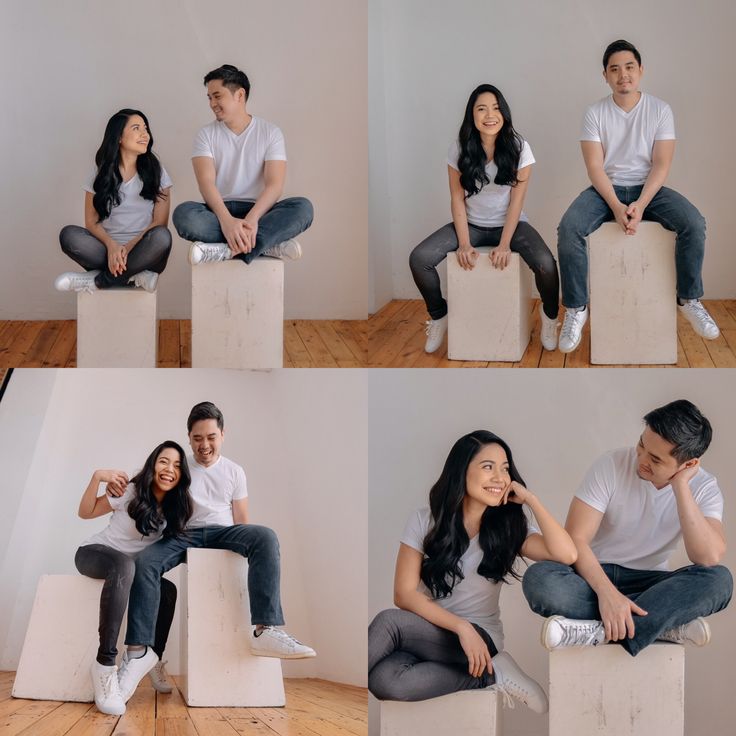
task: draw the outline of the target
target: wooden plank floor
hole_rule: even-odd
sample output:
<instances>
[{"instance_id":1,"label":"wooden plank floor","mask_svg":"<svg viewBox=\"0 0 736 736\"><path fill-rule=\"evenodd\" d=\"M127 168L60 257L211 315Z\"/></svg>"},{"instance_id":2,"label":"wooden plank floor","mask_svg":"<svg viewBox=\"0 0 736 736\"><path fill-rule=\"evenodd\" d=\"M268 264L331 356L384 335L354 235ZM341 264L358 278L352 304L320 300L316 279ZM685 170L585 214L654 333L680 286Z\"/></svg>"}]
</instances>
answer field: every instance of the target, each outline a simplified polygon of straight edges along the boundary
<instances>
[{"instance_id":1,"label":"wooden plank floor","mask_svg":"<svg viewBox=\"0 0 736 736\"><path fill-rule=\"evenodd\" d=\"M424 330L427 313L422 300L393 300L369 319L368 365L372 367L537 367L541 368L606 367L611 366L592 366L590 362L590 321L585 326L581 343L577 350L567 355L560 352L543 350L540 340L540 321L538 313L538 300L533 303L531 341L521 360L516 363L448 360L446 339L438 351L428 356L423 349L426 338ZM678 311L678 362L670 366L625 366L630 367L736 367L736 300L705 300L705 305L721 329L721 336L715 340L705 340L698 336L684 317Z\"/></svg>"},{"instance_id":2,"label":"wooden plank floor","mask_svg":"<svg viewBox=\"0 0 736 736\"><path fill-rule=\"evenodd\" d=\"M368 320L289 320L284 323L284 367L365 367L367 359ZM0 368L17 367L76 367L76 324L74 320L52 320L48 321L0 321ZM158 367L191 367L191 322L187 320L159 320Z\"/></svg>"},{"instance_id":3,"label":"wooden plank floor","mask_svg":"<svg viewBox=\"0 0 736 736\"><path fill-rule=\"evenodd\" d=\"M121 717L100 714L93 704L15 699L10 696L14 672L0 672L0 735L5 736L143 736L281 736L368 736L368 701L366 689L315 679L284 679L288 705L284 708L188 708L178 690L169 695L156 694L146 677L128 704L126 713Z\"/></svg>"}]
</instances>

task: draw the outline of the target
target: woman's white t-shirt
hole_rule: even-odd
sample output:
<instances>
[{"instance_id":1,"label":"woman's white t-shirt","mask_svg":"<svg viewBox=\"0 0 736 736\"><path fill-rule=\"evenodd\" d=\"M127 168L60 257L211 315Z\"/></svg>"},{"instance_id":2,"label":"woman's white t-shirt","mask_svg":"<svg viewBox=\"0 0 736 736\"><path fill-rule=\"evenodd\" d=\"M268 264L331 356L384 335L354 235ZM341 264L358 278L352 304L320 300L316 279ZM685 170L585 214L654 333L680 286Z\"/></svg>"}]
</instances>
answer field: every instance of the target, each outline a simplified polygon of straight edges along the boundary
<instances>
[{"instance_id":1,"label":"woman's white t-shirt","mask_svg":"<svg viewBox=\"0 0 736 736\"><path fill-rule=\"evenodd\" d=\"M109 217L100 223L113 240L120 244L124 244L136 237L150 226L153 215L154 202L140 196L143 186L142 180L137 172L129 181L121 183L119 191L120 199L120 204L112 209ZM160 189L165 190L172 186L172 181L167 171L161 166L161 176ZM94 194L93 186L97 173L96 168L90 175L84 185L84 190Z\"/></svg>"},{"instance_id":2,"label":"woman's white t-shirt","mask_svg":"<svg viewBox=\"0 0 736 736\"><path fill-rule=\"evenodd\" d=\"M490 181L479 192L466 198L465 203L468 222L481 227L502 227L505 223L506 216L510 201L511 186L507 185L498 185L493 183L498 171L496 164L491 160L484 169ZM534 157L528 143L523 141L518 170L535 163ZM449 147L447 164L459 172L458 162L460 154L460 144L457 140ZM526 214L522 211L519 221L528 221Z\"/></svg>"},{"instance_id":3,"label":"woman's white t-shirt","mask_svg":"<svg viewBox=\"0 0 736 736\"><path fill-rule=\"evenodd\" d=\"M499 651L503 649L503 628L500 617L499 600L501 585L485 578L478 574L477 569L483 557L478 534L469 541L468 548L460 559L460 566L465 577L454 586L450 596L433 600L444 609L479 626L487 631ZM431 511L427 506L414 512L407 522L400 541L424 555L423 543L432 523ZM539 533L538 529L528 516L528 534ZM419 590L429 597L433 597L424 583L420 582Z\"/></svg>"},{"instance_id":4,"label":"woman's white t-shirt","mask_svg":"<svg viewBox=\"0 0 736 736\"><path fill-rule=\"evenodd\" d=\"M103 530L84 541L80 546L96 544L105 545L134 557L144 549L160 539L165 525L165 521L159 530L146 536L142 535L136 528L134 520L128 514L128 506L135 496L135 488L133 484L129 484L121 497L107 497L113 511L108 526Z\"/></svg>"}]
</instances>

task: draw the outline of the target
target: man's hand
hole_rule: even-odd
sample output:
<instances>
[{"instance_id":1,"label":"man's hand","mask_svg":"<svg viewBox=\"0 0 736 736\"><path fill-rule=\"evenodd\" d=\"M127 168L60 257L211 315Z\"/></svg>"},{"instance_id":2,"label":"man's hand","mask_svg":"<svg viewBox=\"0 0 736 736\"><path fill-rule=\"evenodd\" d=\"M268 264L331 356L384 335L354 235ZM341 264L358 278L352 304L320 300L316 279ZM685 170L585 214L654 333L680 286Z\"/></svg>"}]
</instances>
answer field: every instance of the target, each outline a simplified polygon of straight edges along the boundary
<instances>
[{"instance_id":1,"label":"man's hand","mask_svg":"<svg viewBox=\"0 0 736 736\"><path fill-rule=\"evenodd\" d=\"M683 485L689 489L689 483L699 471L700 467L699 459L694 459L691 465L683 468L676 473L670 480L670 482L673 488L677 485Z\"/></svg>"},{"instance_id":2,"label":"man's hand","mask_svg":"<svg viewBox=\"0 0 736 736\"><path fill-rule=\"evenodd\" d=\"M642 218L645 209L640 205L638 201L635 201L630 204L626 210L626 213L629 219L629 228L635 233Z\"/></svg>"},{"instance_id":3,"label":"man's hand","mask_svg":"<svg viewBox=\"0 0 736 736\"><path fill-rule=\"evenodd\" d=\"M635 625L633 620L632 613L640 615L648 615L645 611L624 595L615 589L599 597L598 602L601 618L604 626L606 641L618 641L627 637L632 638L635 633Z\"/></svg>"},{"instance_id":4,"label":"man's hand","mask_svg":"<svg viewBox=\"0 0 736 736\"><path fill-rule=\"evenodd\" d=\"M220 223L223 234L230 249L234 254L251 252L252 245L249 245L249 237L246 233L246 229L247 225L244 220L228 215L228 218Z\"/></svg>"},{"instance_id":5,"label":"man's hand","mask_svg":"<svg viewBox=\"0 0 736 736\"><path fill-rule=\"evenodd\" d=\"M624 203L620 203L612 209L615 220L627 235L634 235L636 231L635 226L632 230L631 223L631 219L628 213L628 208Z\"/></svg>"}]
</instances>

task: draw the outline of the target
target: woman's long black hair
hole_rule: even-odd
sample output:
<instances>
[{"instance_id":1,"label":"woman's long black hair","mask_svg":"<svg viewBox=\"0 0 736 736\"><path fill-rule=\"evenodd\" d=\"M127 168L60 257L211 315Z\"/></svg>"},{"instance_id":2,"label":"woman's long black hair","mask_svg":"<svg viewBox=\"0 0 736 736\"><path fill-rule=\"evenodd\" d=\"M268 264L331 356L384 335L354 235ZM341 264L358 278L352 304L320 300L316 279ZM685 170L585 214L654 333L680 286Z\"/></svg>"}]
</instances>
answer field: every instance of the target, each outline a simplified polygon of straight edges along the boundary
<instances>
[{"instance_id":1,"label":"woman's long black hair","mask_svg":"<svg viewBox=\"0 0 736 736\"><path fill-rule=\"evenodd\" d=\"M458 164L460 180L467 197L478 193L490 180L485 170L488 160L482 145L479 131L475 126L473 114L474 106L479 96L484 93L492 93L496 98L504 123L496 138L493 158L498 170L494 180L494 184L514 186L518 183L517 175L523 140L513 128L510 107L502 94L494 85L483 84L474 89L468 101L458 137L460 149Z\"/></svg>"},{"instance_id":2,"label":"woman's long black hair","mask_svg":"<svg viewBox=\"0 0 736 736\"><path fill-rule=\"evenodd\" d=\"M430 505L432 524L424 540L424 557L421 569L421 579L435 598L443 598L450 595L455 584L465 578L459 561L469 546L469 538L463 523L463 500L466 493L466 476L470 463L482 448L489 444L497 444L504 449L509 465L510 478L523 485L523 481L514 464L510 448L502 439L487 430L477 430L460 438L451 449L439 478L430 491ZM484 555L477 571L480 575L495 582L505 582L508 574L519 580L519 576L514 570L514 564L527 535L527 521L521 505L514 502L485 509L481 521L479 541Z\"/></svg>"},{"instance_id":3,"label":"woman's long black hair","mask_svg":"<svg viewBox=\"0 0 736 736\"><path fill-rule=\"evenodd\" d=\"M139 155L136 163L137 171L143 183L141 197L154 202L163 196L160 191L161 177L161 165L152 149L154 141L147 118L141 111L130 109L122 109L113 115L107 123L102 142L95 156L95 162L97 166L97 174L93 184L93 204L100 221L107 219L113 208L120 204L119 190L122 183L122 176L120 172L120 143L124 129L129 119L134 115L140 116L144 121L149 133L149 140L146 153Z\"/></svg>"},{"instance_id":4,"label":"woman's long black hair","mask_svg":"<svg viewBox=\"0 0 736 736\"><path fill-rule=\"evenodd\" d=\"M156 447L147 458L142 469L131 481L135 488L135 496L128 506L128 514L135 522L136 529L144 536L157 532L165 521L164 537L173 537L182 533L192 513L192 503L189 491L191 477L184 451L178 443L168 440ZM154 495L153 488L156 461L162 451L167 448L172 448L178 451L180 458L180 479L177 485L165 494L160 507Z\"/></svg>"}]
</instances>

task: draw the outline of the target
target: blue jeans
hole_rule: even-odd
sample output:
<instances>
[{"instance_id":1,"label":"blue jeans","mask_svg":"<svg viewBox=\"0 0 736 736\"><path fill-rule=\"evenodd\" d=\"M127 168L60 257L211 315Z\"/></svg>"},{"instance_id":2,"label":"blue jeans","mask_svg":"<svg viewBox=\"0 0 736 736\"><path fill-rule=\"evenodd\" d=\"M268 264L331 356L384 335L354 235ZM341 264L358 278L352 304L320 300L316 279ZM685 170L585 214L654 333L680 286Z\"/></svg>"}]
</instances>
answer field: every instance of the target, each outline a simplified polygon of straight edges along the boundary
<instances>
[{"instance_id":1,"label":"blue jeans","mask_svg":"<svg viewBox=\"0 0 736 736\"><path fill-rule=\"evenodd\" d=\"M234 256L248 263L268 249L298 235L311 226L313 219L313 208L309 200L301 197L294 197L282 200L273 205L259 220L255 248L249 253ZM207 243L221 243L225 241L218 218L206 204L198 202L184 202L177 206L173 214L172 221L180 237L188 241L199 241ZM232 216L240 219L244 218L254 205L253 201L224 201L225 206Z\"/></svg>"},{"instance_id":2,"label":"blue jeans","mask_svg":"<svg viewBox=\"0 0 736 736\"><path fill-rule=\"evenodd\" d=\"M153 645L155 638L155 623L159 606L160 580L162 574L185 561L187 548L226 549L248 558L248 590L252 624L280 625L284 623L280 600L280 559L278 539L272 530L262 526L248 524L228 526L212 526L186 530L181 536L160 540L140 553L136 560L135 576L130 593L126 645Z\"/></svg>"},{"instance_id":3,"label":"blue jeans","mask_svg":"<svg viewBox=\"0 0 736 736\"><path fill-rule=\"evenodd\" d=\"M636 636L618 642L633 656L657 639L664 631L689 622L700 616L707 616L725 608L730 601L733 588L733 579L728 569L722 566L707 567L698 565L690 565L674 571L654 571L629 569L615 564L603 564L602 568L615 587L647 612L646 616L633 615ZM597 595L590 586L573 568L556 562L545 561L532 564L524 575L522 589L531 609L541 616L561 615L571 619L600 620Z\"/></svg>"},{"instance_id":4,"label":"blue jeans","mask_svg":"<svg viewBox=\"0 0 736 736\"><path fill-rule=\"evenodd\" d=\"M562 302L565 307L574 308L586 306L589 300L588 283L588 258L586 237L597 229L605 222L614 220L613 213L598 192L591 186L579 195L565 213L558 227L558 253L562 291ZM667 229L676 233L675 258L677 281L677 297L683 300L698 299L703 295L702 270L704 255L706 225L703 216L685 197L666 187L662 187L657 193L644 211L643 220L657 222ZM642 186L625 187L613 186L618 200L627 205L637 200L642 190Z\"/></svg>"}]
</instances>

